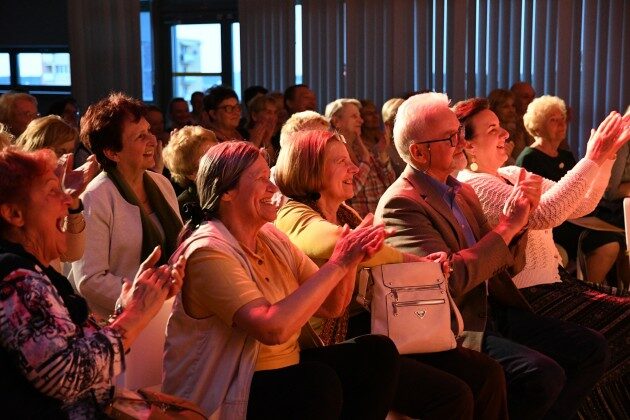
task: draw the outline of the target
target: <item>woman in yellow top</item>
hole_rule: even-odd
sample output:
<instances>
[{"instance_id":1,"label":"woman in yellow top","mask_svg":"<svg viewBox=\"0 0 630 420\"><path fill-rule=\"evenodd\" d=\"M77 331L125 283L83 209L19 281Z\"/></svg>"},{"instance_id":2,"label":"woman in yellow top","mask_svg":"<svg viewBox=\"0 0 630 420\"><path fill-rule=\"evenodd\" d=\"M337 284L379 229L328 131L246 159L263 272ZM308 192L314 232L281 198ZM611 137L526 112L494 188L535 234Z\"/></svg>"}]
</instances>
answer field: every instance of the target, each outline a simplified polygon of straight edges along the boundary
<instances>
[{"instance_id":1,"label":"woman in yellow top","mask_svg":"<svg viewBox=\"0 0 630 420\"><path fill-rule=\"evenodd\" d=\"M249 142L223 142L209 149L201 160L197 176L200 207L175 254L190 257L185 274L186 285L176 300L167 329L164 364L164 391L195 401L211 419L272 418L329 419L345 418L384 419L389 408L398 374L398 355L392 342L386 337L373 335L332 346L305 349L297 342L301 329L312 315L337 317L350 302L357 264L365 258L370 258L382 245L385 235L383 226L362 227L342 233L328 264L319 268L270 223L275 219L277 209L270 201L277 188L269 181L270 170L260 150Z\"/></svg>"},{"instance_id":2,"label":"woman in yellow top","mask_svg":"<svg viewBox=\"0 0 630 420\"><path fill-rule=\"evenodd\" d=\"M328 131L305 131L294 134L281 150L276 166L276 183L282 193L291 199L279 210L275 225L286 234L293 243L318 264L322 264L330 258L335 245L346 225L353 227L363 222L353 209L343 202L354 196L353 179L358 170L351 159L341 137ZM458 347L452 350L438 353L407 355L401 358L400 378L392 409L412 417L426 419L435 418L507 418L505 383L502 369L496 362L481 353ZM369 333L369 313L350 316L349 329L345 319L324 320L320 333L324 341L331 344L357 335ZM371 258L361 263L362 267L429 259L444 264L445 253L432 254L425 258L404 254L391 247L385 246ZM372 216L368 215L362 224L370 221Z\"/></svg>"}]
</instances>

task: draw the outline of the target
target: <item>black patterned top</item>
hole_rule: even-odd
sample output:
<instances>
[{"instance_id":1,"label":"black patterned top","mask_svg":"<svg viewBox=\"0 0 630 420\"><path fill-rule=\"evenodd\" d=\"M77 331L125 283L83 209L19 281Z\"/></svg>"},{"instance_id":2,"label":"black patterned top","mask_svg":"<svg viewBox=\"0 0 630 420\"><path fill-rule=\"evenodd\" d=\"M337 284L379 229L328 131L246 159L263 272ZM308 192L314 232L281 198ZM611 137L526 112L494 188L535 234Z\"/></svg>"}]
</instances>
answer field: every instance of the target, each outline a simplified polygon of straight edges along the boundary
<instances>
[{"instance_id":1,"label":"black patterned top","mask_svg":"<svg viewBox=\"0 0 630 420\"><path fill-rule=\"evenodd\" d=\"M67 279L50 267L45 267L19 245L0 239L0 372L0 394L3 400L2 413L9 418L95 418L113 394L112 380L124 367L124 351L121 338L118 332L108 327L100 328L88 314L87 306L82 298L76 295Z\"/></svg>"}]
</instances>

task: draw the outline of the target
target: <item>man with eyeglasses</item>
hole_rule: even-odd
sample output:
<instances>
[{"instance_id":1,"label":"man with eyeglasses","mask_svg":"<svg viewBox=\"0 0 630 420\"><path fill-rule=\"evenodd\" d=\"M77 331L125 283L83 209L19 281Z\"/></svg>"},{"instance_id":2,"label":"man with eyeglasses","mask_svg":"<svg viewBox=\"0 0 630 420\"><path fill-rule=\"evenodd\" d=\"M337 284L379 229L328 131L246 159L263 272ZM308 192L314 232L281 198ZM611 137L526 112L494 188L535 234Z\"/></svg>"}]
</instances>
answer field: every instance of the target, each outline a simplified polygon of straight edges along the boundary
<instances>
[{"instance_id":1,"label":"man with eyeglasses","mask_svg":"<svg viewBox=\"0 0 630 420\"><path fill-rule=\"evenodd\" d=\"M479 201L472 188L455 180L450 173L457 169L466 143L456 115L450 110L448 96L431 92L412 96L399 108L394 128L394 142L399 153L408 166L382 197L376 210L376 219L396 231L387 242L402 251L422 255L443 250L449 254L452 271L449 281L449 287L464 319L465 331L460 338L462 345L489 355L502 365L506 376L509 415L511 419L574 418L579 404L603 372L608 359L607 345L603 336L591 330L559 320L534 315L510 277L522 267L525 236L521 233L526 226L530 212L539 199L517 183L497 226L491 230L482 211Z\"/></svg>"},{"instance_id":2,"label":"man with eyeglasses","mask_svg":"<svg viewBox=\"0 0 630 420\"><path fill-rule=\"evenodd\" d=\"M37 107L37 101L35 97L29 94L20 92L9 92L0 96L0 121L8 127L10 131L16 138L24 132L27 126L31 121L40 116Z\"/></svg>"}]
</instances>

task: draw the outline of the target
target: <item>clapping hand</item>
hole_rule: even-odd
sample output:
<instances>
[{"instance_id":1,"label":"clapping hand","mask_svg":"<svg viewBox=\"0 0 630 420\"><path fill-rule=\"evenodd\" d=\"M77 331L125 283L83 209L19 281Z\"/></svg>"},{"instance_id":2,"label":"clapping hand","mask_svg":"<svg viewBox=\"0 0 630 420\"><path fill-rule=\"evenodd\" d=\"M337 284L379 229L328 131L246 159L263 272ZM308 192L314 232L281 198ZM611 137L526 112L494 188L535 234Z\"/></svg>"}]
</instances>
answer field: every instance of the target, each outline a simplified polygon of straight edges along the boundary
<instances>
[{"instance_id":1,"label":"clapping hand","mask_svg":"<svg viewBox=\"0 0 630 420\"><path fill-rule=\"evenodd\" d=\"M61 180L62 187L66 193L70 195L73 199L77 199L85 189L87 185L96 175L99 172L100 168L94 155L89 156L84 164L77 168L73 169L74 158L73 154L65 154L59 158L56 172Z\"/></svg>"},{"instance_id":2,"label":"clapping hand","mask_svg":"<svg viewBox=\"0 0 630 420\"><path fill-rule=\"evenodd\" d=\"M514 186L504 205L503 212L501 219L509 223L511 226L520 230L527 225L530 212L537 206L540 199L541 184L542 180L531 176L528 177L527 171L521 169L517 183Z\"/></svg>"}]
</instances>

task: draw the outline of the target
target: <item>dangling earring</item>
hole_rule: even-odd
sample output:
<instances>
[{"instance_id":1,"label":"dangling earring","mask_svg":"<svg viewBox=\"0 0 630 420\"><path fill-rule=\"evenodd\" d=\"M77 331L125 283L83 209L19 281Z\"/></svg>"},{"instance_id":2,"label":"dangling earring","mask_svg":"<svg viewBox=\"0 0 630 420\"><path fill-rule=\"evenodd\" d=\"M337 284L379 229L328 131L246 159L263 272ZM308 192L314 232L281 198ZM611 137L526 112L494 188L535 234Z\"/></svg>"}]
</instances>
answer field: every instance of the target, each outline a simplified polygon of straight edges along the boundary
<instances>
[{"instance_id":1,"label":"dangling earring","mask_svg":"<svg viewBox=\"0 0 630 420\"><path fill-rule=\"evenodd\" d=\"M476 172L479 170L478 164L476 162L476 158L474 154L475 153L470 153L470 159L471 161L469 167L471 171Z\"/></svg>"}]
</instances>

